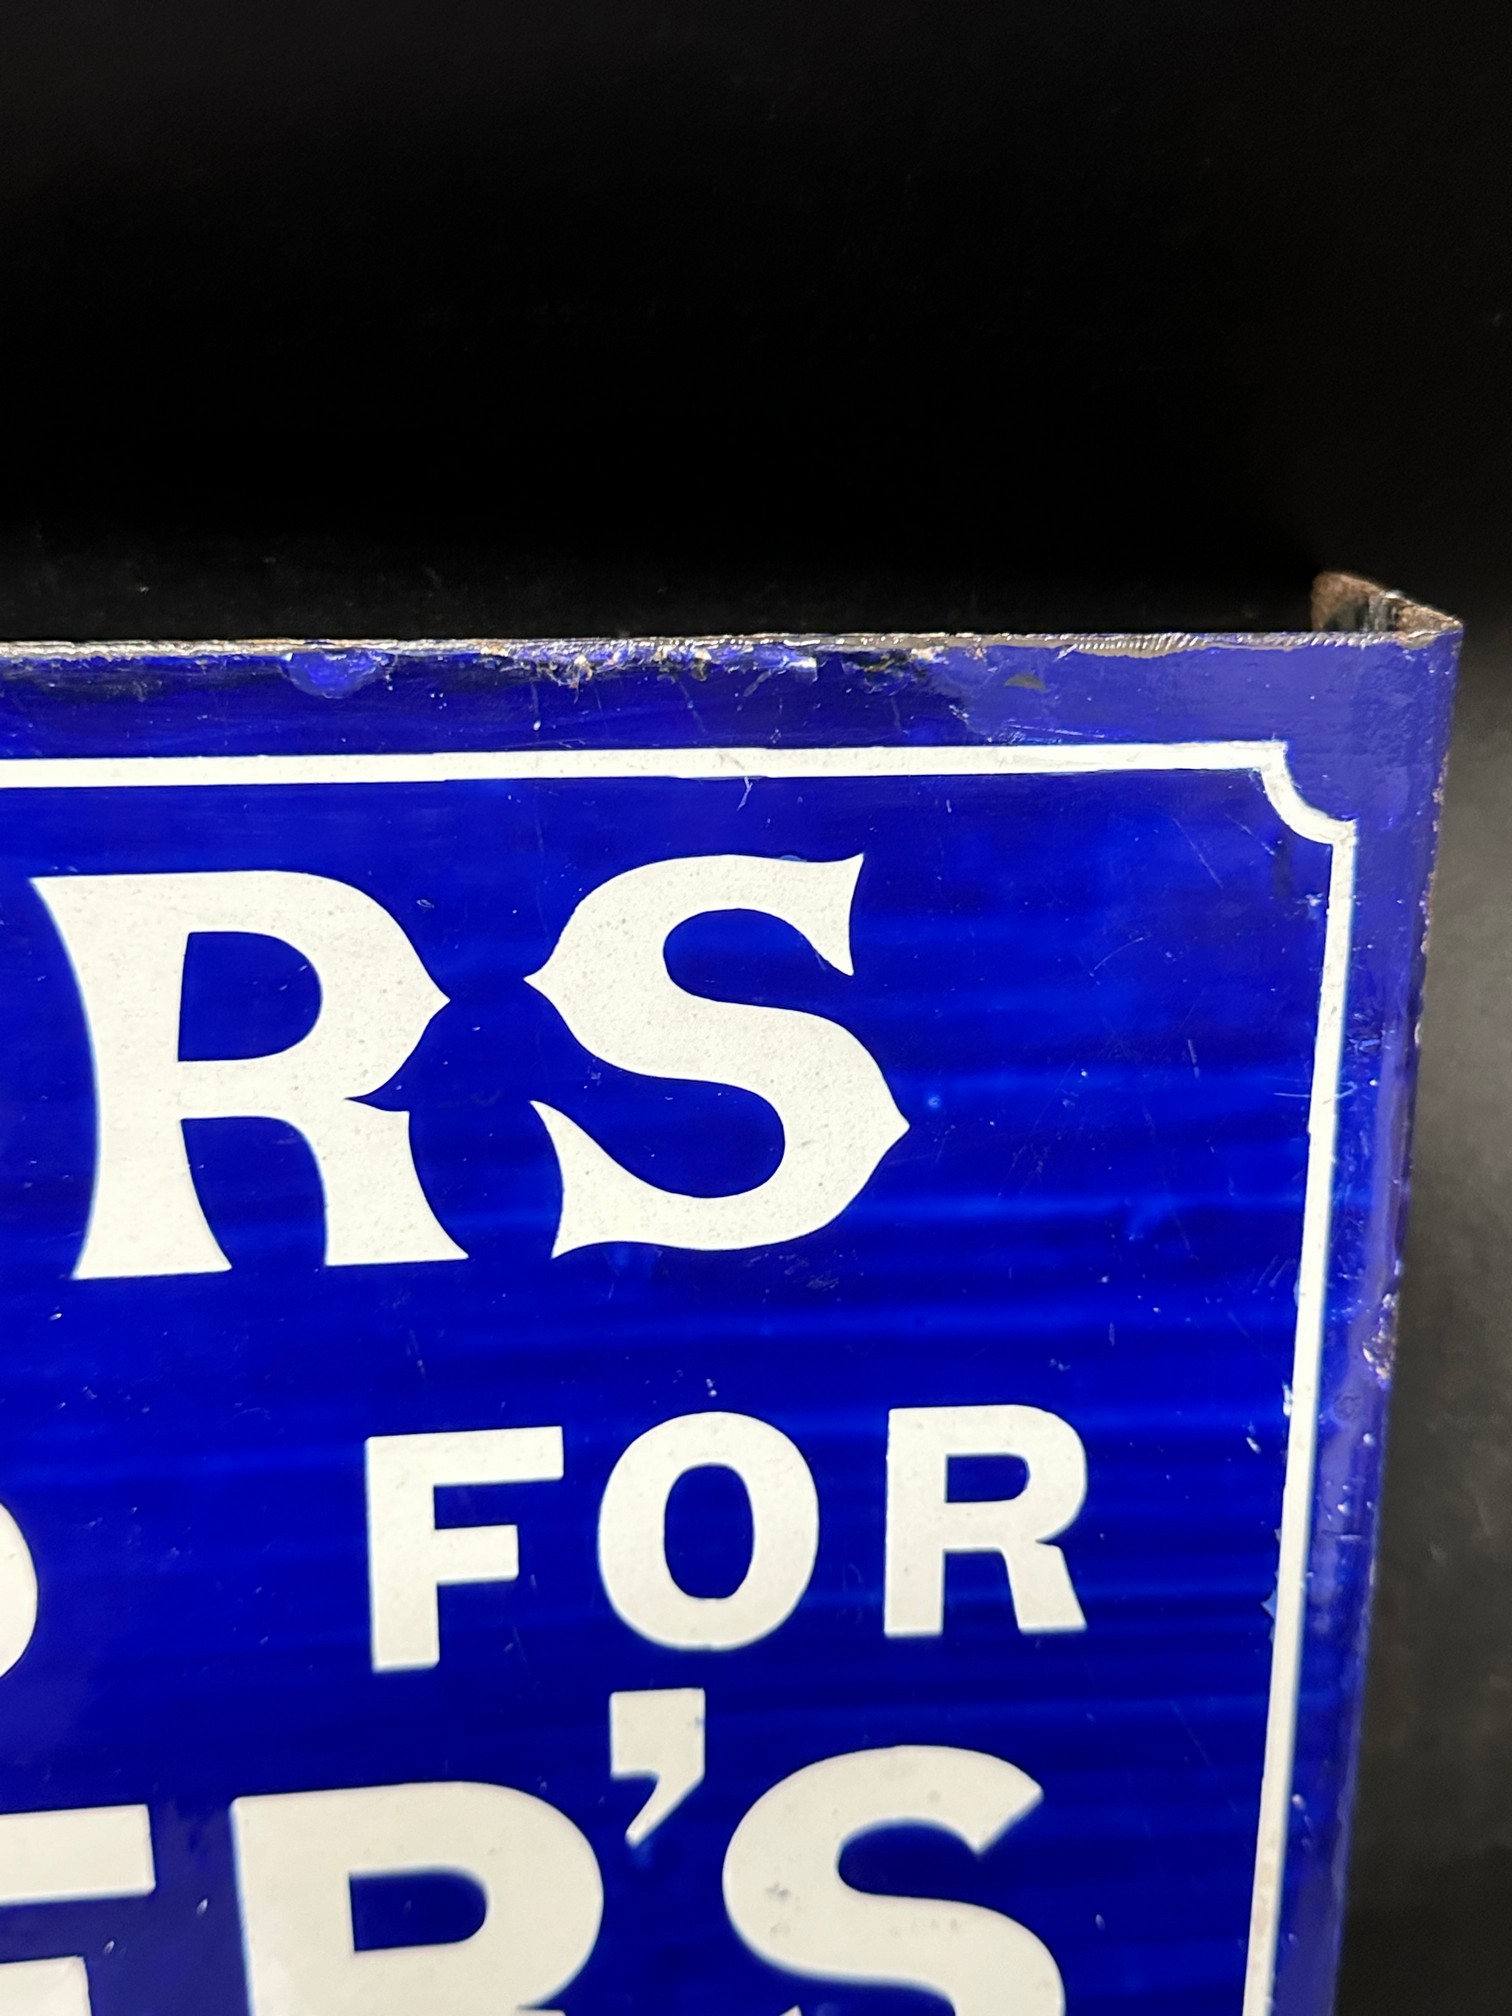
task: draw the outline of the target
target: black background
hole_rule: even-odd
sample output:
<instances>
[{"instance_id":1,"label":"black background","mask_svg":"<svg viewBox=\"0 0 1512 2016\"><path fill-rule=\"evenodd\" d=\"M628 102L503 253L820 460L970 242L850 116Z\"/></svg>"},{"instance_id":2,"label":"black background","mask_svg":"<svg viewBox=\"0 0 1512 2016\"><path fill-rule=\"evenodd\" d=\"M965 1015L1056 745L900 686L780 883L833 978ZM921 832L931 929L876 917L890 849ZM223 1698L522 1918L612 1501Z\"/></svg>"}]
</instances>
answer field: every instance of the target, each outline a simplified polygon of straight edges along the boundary
<instances>
[{"instance_id":1,"label":"black background","mask_svg":"<svg viewBox=\"0 0 1512 2016\"><path fill-rule=\"evenodd\" d=\"M1351 566L1453 610L1471 623L1439 884L1378 1623L1342 2011L1505 2011L1512 1960L1512 933L1505 892L1512 804L1512 9L1490 0L262 0L13 0L0 14L0 634L17 638L608 633L756 628L1301 626L1313 570Z\"/></svg>"}]
</instances>

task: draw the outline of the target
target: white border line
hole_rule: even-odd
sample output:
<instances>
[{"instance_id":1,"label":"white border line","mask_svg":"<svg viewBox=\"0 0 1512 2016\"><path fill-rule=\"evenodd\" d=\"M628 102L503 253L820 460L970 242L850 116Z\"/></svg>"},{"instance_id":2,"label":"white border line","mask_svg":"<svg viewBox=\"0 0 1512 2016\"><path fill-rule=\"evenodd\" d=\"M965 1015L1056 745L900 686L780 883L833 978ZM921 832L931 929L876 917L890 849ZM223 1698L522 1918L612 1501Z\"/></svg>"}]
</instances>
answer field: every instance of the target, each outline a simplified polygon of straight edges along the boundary
<instances>
[{"instance_id":1,"label":"white border line","mask_svg":"<svg viewBox=\"0 0 1512 2016\"><path fill-rule=\"evenodd\" d=\"M1153 771L1249 771L1257 777L1275 811L1293 831L1332 850L1312 1085L1290 1421L1280 1540L1277 1603L1245 1987L1241 2016L1267 2016L1271 2008L1284 1879L1306 1606L1339 1091L1350 951L1357 838L1355 824L1317 811L1297 793L1282 741L782 749L710 748L552 751L210 756L20 758L0 761L0 789L378 784L498 780L647 779L681 780L917 777L1021 774L1064 775Z\"/></svg>"},{"instance_id":2,"label":"white border line","mask_svg":"<svg viewBox=\"0 0 1512 2016\"><path fill-rule=\"evenodd\" d=\"M1324 1338L1339 1095L1353 915L1357 837L1353 822L1332 820L1308 807L1309 819L1332 829L1328 904L1308 1124L1309 1133L1291 1415L1281 1528L1280 1570L1243 2016L1267 2016L1273 2005L1274 1976L1283 1890L1309 1574L1321 1362Z\"/></svg>"},{"instance_id":3,"label":"white border line","mask_svg":"<svg viewBox=\"0 0 1512 2016\"><path fill-rule=\"evenodd\" d=\"M1071 774L1152 770L1255 770L1281 817L1311 838L1331 838L1338 823L1306 807L1290 782L1284 743L1276 741L1151 744L1067 744L988 747L720 748L358 754L21 758L0 762L0 786L292 785L554 779L669 779L924 776L1016 773Z\"/></svg>"}]
</instances>

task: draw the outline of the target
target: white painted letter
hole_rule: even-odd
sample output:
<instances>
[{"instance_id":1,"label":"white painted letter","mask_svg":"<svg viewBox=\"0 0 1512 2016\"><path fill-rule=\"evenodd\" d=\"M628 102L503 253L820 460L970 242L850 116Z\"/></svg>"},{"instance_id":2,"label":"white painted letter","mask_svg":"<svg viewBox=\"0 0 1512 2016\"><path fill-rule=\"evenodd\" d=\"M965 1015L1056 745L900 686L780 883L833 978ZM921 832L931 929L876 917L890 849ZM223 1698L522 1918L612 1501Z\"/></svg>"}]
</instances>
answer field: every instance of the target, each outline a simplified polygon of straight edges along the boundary
<instances>
[{"instance_id":1,"label":"white painted letter","mask_svg":"<svg viewBox=\"0 0 1512 2016\"><path fill-rule=\"evenodd\" d=\"M466 1258L436 1221L419 1183L409 1142L409 1115L355 1103L393 1078L446 998L435 988L404 932L386 910L359 890L330 878L283 871L44 877L34 882L63 936L83 1000L92 1048L98 1109L97 1169L88 1233L75 1273L81 1279L224 1271L229 1265L204 1218L193 1183L180 1123L197 1118L272 1117L300 1131L314 1152L325 1195L325 1260L331 1266ZM187 942L194 933L244 933L273 938L296 947L315 969L322 995L317 1021L301 1041L268 1056L201 1061L179 1059L182 980Z\"/></svg>"},{"instance_id":2,"label":"white painted letter","mask_svg":"<svg viewBox=\"0 0 1512 2016\"><path fill-rule=\"evenodd\" d=\"M611 1240L703 1250L740 1249L796 1239L827 1225L851 1202L907 1127L872 1056L853 1035L828 1019L796 1011L710 1000L688 993L671 981L663 950L672 929L699 915L744 909L778 917L800 932L829 964L850 975L849 914L862 859L810 862L741 855L711 855L652 863L614 877L579 902L546 964L528 980L554 1004L578 1042L614 1066L648 1076L736 1086L758 1095L776 1110L785 1134L782 1161L765 1182L732 1196L704 1197L664 1190L627 1172L566 1114L536 1101L559 1161L564 1197L553 1254Z\"/></svg>"},{"instance_id":3,"label":"white painted letter","mask_svg":"<svg viewBox=\"0 0 1512 2016\"><path fill-rule=\"evenodd\" d=\"M0 1505L0 1676L14 1668L28 1647L35 1632L38 1613L38 1586L34 1562L24 1536L11 1513Z\"/></svg>"},{"instance_id":4,"label":"white painted letter","mask_svg":"<svg viewBox=\"0 0 1512 2016\"><path fill-rule=\"evenodd\" d=\"M892 1409L889 1420L884 1629L894 1637L938 1635L943 1631L945 1563L951 1553L994 1553L1003 1557L1019 1629L1032 1633L1083 1630L1086 1622L1061 1549L1049 1543L1076 1519L1088 1489L1085 1450L1073 1427L1054 1414L1026 1405ZM947 1470L952 1457L1016 1457L1028 1466L1023 1490L1007 1500L951 1501Z\"/></svg>"},{"instance_id":5,"label":"white painted letter","mask_svg":"<svg viewBox=\"0 0 1512 2016\"><path fill-rule=\"evenodd\" d=\"M771 1633L791 1614L807 1588L817 1554L820 1510L812 1475L796 1446L773 1426L747 1416L714 1411L677 1417L643 1434L626 1449L609 1477L601 1505L598 1537L600 1572L611 1603L622 1620L651 1642L686 1650L728 1650L750 1644ZM740 1478L749 1498L753 1530L752 1558L740 1586L726 1597L689 1596L673 1578L665 1552L665 1515L672 1488L685 1473L703 1467L728 1468Z\"/></svg>"},{"instance_id":6,"label":"white painted letter","mask_svg":"<svg viewBox=\"0 0 1512 2016\"><path fill-rule=\"evenodd\" d=\"M648 1776L654 1781L652 1791L628 1826L625 1838L630 1846L640 1845L702 1782L705 1774L706 1699L704 1689L623 1690L609 1697L611 1775L615 1780Z\"/></svg>"},{"instance_id":7,"label":"white painted letter","mask_svg":"<svg viewBox=\"0 0 1512 2016\"><path fill-rule=\"evenodd\" d=\"M72 1956L44 1960L0 1963L0 2016L93 2016L87 1973L83 1958Z\"/></svg>"},{"instance_id":8,"label":"white painted letter","mask_svg":"<svg viewBox=\"0 0 1512 2016\"><path fill-rule=\"evenodd\" d=\"M156 1887L148 1810L143 1805L108 1808L62 1809L0 1816L0 1906L83 1901L146 1896ZM0 2016L90 2016L91 2004L85 1962L78 1956L0 1964Z\"/></svg>"},{"instance_id":9,"label":"white painted letter","mask_svg":"<svg viewBox=\"0 0 1512 2016\"><path fill-rule=\"evenodd\" d=\"M600 1872L589 1842L558 1809L523 1792L487 1784L456 1782L246 1797L231 1805L252 2016L406 2016L445 2011L447 2016L513 2016L556 1993L577 1975L596 1943L604 1903ZM471 1938L448 1944L355 1951L350 1888L352 1878L409 1873L452 1872L478 1884L486 1901L485 1921Z\"/></svg>"},{"instance_id":10,"label":"white painted letter","mask_svg":"<svg viewBox=\"0 0 1512 2016\"><path fill-rule=\"evenodd\" d=\"M987 1754L949 1748L911 1746L838 1755L801 1770L762 1796L739 1823L726 1855L722 1882L728 1916L745 1944L771 1965L821 1981L877 1984L928 1992L948 2002L956 2016L1062 2016L1065 1996L1056 1962L1035 1934L1011 1918L970 1904L859 1892L840 1878L838 1863L847 1844L879 1828L912 1825L945 1829L981 1854L1041 1801L1040 1786L1014 1766Z\"/></svg>"},{"instance_id":11,"label":"white painted letter","mask_svg":"<svg viewBox=\"0 0 1512 2016\"><path fill-rule=\"evenodd\" d=\"M369 1438L366 1455L372 1665L375 1671L434 1667L440 1660L438 1589L443 1586L514 1581L519 1573L518 1529L512 1525L436 1527L436 1487L558 1481L564 1472L563 1434L560 1426L429 1433Z\"/></svg>"}]
</instances>

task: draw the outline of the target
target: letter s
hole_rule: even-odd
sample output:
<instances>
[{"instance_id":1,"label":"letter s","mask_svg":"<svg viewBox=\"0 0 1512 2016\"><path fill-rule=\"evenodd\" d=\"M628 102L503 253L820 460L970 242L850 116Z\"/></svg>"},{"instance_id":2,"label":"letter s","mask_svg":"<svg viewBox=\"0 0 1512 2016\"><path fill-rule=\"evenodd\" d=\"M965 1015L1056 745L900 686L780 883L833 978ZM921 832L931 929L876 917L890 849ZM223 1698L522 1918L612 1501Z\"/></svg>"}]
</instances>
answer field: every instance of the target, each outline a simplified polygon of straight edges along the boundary
<instances>
[{"instance_id":1,"label":"letter s","mask_svg":"<svg viewBox=\"0 0 1512 2016\"><path fill-rule=\"evenodd\" d=\"M947 2000L956 2016L1064 2016L1064 1990L1057 1964L1040 1940L1019 1922L974 1905L858 1892L843 1881L837 1865L846 1844L877 1828L912 1824L946 1829L980 1854L1039 1803L1042 1791L1024 1772L992 1755L945 1747L909 1746L850 1753L823 1760L787 1778L759 1799L738 1825L726 1855L722 1882L727 1912L739 1936L759 1956L777 1967L821 1981L876 1984L927 1991Z\"/></svg>"},{"instance_id":2,"label":"letter s","mask_svg":"<svg viewBox=\"0 0 1512 2016\"><path fill-rule=\"evenodd\" d=\"M832 1021L803 1012L703 999L676 986L665 967L664 942L677 925L706 913L746 909L777 917L799 931L831 966L850 975L849 917L862 857L820 863L741 855L675 858L630 870L599 886L577 905L546 964L527 980L553 1003L578 1041L615 1067L650 1076L732 1085L756 1094L775 1108L784 1130L783 1159L765 1183L730 1196L702 1197L665 1190L628 1173L573 1121L551 1106L534 1101L559 1160L564 1197L553 1255L609 1241L643 1242L699 1250L733 1250L792 1240L824 1227L850 1203L907 1127L872 1056L854 1036Z\"/></svg>"}]
</instances>

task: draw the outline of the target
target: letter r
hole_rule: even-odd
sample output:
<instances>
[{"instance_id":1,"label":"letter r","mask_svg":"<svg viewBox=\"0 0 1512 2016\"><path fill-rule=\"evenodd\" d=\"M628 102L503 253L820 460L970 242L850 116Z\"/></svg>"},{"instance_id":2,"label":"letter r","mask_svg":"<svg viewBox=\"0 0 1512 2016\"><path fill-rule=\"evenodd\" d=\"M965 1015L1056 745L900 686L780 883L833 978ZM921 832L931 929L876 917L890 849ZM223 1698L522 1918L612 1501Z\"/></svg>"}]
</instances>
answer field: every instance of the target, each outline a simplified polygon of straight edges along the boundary
<instances>
[{"instance_id":1,"label":"letter r","mask_svg":"<svg viewBox=\"0 0 1512 2016\"><path fill-rule=\"evenodd\" d=\"M34 881L65 943L83 1001L93 1056L98 1118L96 1173L89 1227L75 1273L81 1279L224 1271L229 1265L199 1207L181 1123L209 1117L271 1117L299 1130L315 1155L325 1195L325 1263L349 1265L466 1258L434 1217L419 1181L409 1141L409 1115L355 1103L384 1086L409 1055L444 1000L399 924L374 899L335 879L295 872L261 871L55 876ZM189 938L196 932L260 934L293 945L313 966L322 992L318 1019L300 1042L268 1056L188 1061L178 1056L184 962Z\"/></svg>"}]
</instances>

